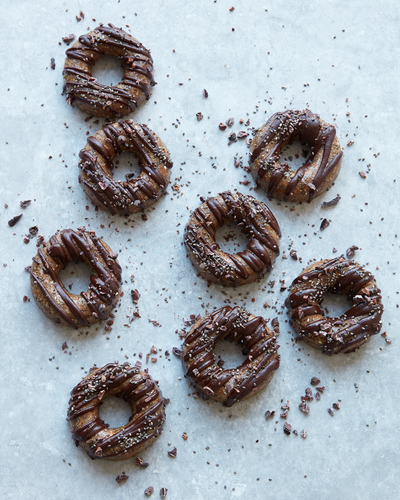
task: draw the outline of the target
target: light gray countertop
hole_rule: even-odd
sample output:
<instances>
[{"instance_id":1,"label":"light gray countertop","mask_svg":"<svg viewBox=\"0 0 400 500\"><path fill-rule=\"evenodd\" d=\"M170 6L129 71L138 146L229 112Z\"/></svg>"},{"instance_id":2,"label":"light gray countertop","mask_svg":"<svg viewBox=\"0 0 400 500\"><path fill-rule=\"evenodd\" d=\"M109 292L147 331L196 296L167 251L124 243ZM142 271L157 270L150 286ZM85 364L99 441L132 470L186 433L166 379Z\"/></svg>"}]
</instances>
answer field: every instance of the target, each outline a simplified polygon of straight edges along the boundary
<instances>
[{"instance_id":1,"label":"light gray countertop","mask_svg":"<svg viewBox=\"0 0 400 500\"><path fill-rule=\"evenodd\" d=\"M394 1L225 1L45 1L3 2L1 101L3 109L0 181L0 292L2 308L1 335L1 497L7 499L143 499L145 487L154 486L154 499L165 486L171 499L288 498L398 499L399 493L399 404L397 393L399 346L397 339L399 307L399 173L398 156L399 4ZM174 164L168 194L147 211L147 222L139 214L126 218L97 211L78 183L78 154L88 137L102 126L65 102L62 73L66 47L61 38L71 33L80 36L99 24L110 22L129 31L153 53L156 83L150 100L131 117L155 130L169 148ZM169 401L163 435L141 455L151 465L143 470L132 460L121 462L91 461L84 451L74 446L66 416L70 391L95 363L98 367L115 360L135 362L143 352L143 365L152 345L159 349L158 361L147 365ZM183 319L223 306L227 302L245 306L251 313L280 320L281 365L269 386L258 395L231 408L192 397L194 390L184 377L180 360L172 354L172 347L181 345L177 331L185 327ZM288 285L310 261L344 253L352 244L360 247L355 258L375 274L385 305L382 330L393 343L376 334L356 353L330 358L294 340L283 304L288 292L280 292L280 279ZM23 238L33 224L47 240L57 229L85 227L98 233L117 254L123 270L123 292L110 333L102 325L76 331L52 323L38 308L32 296L28 275L24 269L36 253L35 238L25 245ZM252 195L270 206L282 228L281 251L272 272L258 283L235 289L223 289L196 276L182 243L184 226L200 198L229 189ZM234 157L248 165L248 150L245 139L228 145L228 133L260 127L275 111L308 108L335 126L344 152L342 170L334 186L323 196L302 205L268 200L242 167L234 167ZM326 389L320 401L312 400L310 415L301 414L297 406L312 376L318 376ZM116 82L120 73L111 60L97 65L96 75L102 83ZM280 406L290 401L288 421L298 432L306 428L308 438L284 434ZM125 418L123 405L109 403L103 415L115 425ZM140 318L129 324L127 317L134 310L129 290L138 288ZM339 193L342 198L336 207L320 208ZM217 126L233 116L235 124L223 132ZM22 211L22 218L12 229L6 222ZM339 400L340 408L332 418L326 410ZM115 478L124 471L130 480L118 486ZM322 233L319 228L323 217L332 222ZM265 421L264 412L274 408L275 418ZM296 250L302 261L289 258L290 247ZM27 208L20 209L20 200L33 200ZM176 459L166 454L176 445ZM56 70L50 69L50 58L55 58ZM199 111L205 116L201 122L195 118ZM77 22L81 10L86 18ZM250 120L248 128L238 122Z\"/></svg>"}]
</instances>

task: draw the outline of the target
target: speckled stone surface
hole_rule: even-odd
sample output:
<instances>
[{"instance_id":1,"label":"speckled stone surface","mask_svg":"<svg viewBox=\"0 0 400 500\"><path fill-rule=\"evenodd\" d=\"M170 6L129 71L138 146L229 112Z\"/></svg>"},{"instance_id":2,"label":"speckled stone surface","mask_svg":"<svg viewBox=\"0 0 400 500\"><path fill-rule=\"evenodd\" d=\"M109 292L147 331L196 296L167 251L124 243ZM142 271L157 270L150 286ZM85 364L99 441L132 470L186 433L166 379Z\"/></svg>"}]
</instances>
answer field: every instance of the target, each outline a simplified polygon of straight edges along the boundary
<instances>
[{"instance_id":1,"label":"speckled stone surface","mask_svg":"<svg viewBox=\"0 0 400 500\"><path fill-rule=\"evenodd\" d=\"M163 1L132 2L127 0L104 2L84 1L24 1L3 3L1 93L2 113L0 188L0 292L2 308L0 363L1 390L0 431L2 445L0 490L2 499L143 499L146 487L154 487L153 499L159 497L162 486L170 499L290 498L397 499L399 490L398 366L399 240L398 106L399 10L398 2L332 1ZM156 84L150 99L131 117L155 130L168 147L174 162L168 194L146 212L147 221L139 214L129 217L111 216L95 208L78 183L78 154L88 138L104 124L69 106L62 95L65 36L84 34L100 22L125 28L153 52ZM196 398L171 347L178 347L185 318L218 308L226 303L244 305L251 313L280 320L281 365L268 388L253 398L229 408ZM133 460L117 463L92 460L73 442L66 416L70 391L94 364L141 359L170 401L163 435L141 456L150 465L143 470ZM287 286L310 261L342 254L352 245L358 245L355 258L373 272L382 291L385 308L382 330L393 343L377 334L356 353L330 358L294 340L283 304L288 291L280 291L282 279ZM76 331L56 325L42 314L31 295L29 276L24 269L36 252L36 237L25 244L23 239L34 224L46 240L59 229L85 226L103 238L117 254L123 270L123 293L110 332L102 325ZM225 290L196 276L183 247L183 232L190 213L204 197L235 188L268 204L282 228L281 251L272 273L253 285ZM334 186L321 197L301 205L267 200L244 168L249 163L246 139L276 111L308 108L335 126L344 152L342 170ZM310 402L310 414L304 414L297 408L313 375L326 387L321 399ZM116 82L121 74L112 60L98 63L95 74L102 83ZM109 404L102 414L113 426L126 422L125 406ZM300 434L284 435L281 405L291 402L286 421ZM248 131L248 137L228 145L230 132ZM122 156L117 178L128 172L129 155ZM70 284L78 274L69 266L62 277ZM341 195L336 207L321 208L321 203ZM233 116L234 125L221 132L217 125ZM152 346L157 347L156 364L145 359ZM115 478L124 471L130 477L125 484L117 484ZM73 290L86 290L89 275L84 275L81 287L75 283ZM131 302L131 289L141 292L137 306ZM6 222L22 212L22 219L12 228ZM337 401L341 405L332 418L327 410ZM321 233L320 224L325 217L331 224ZM128 322L136 306L141 317ZM275 417L265 420L266 410L275 410ZM289 250L296 250L300 260L290 259ZM32 200L28 208L19 207L22 200ZM176 446L176 459L166 453ZM77 22L81 10L86 17Z\"/></svg>"}]
</instances>

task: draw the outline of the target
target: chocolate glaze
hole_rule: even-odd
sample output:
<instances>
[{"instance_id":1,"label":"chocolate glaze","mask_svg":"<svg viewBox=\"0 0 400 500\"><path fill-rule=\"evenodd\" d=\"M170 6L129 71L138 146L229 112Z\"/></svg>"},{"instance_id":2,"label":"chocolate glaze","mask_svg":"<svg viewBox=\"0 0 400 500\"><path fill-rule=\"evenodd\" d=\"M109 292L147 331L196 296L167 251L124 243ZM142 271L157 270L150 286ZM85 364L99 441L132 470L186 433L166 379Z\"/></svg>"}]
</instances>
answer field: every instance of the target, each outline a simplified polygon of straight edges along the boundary
<instances>
[{"instance_id":1,"label":"chocolate glaze","mask_svg":"<svg viewBox=\"0 0 400 500\"><path fill-rule=\"evenodd\" d=\"M121 280L121 268L114 253L108 251L101 240L93 232L81 231L77 232L71 229L66 229L55 234L43 247L38 249L38 254L33 260L33 264L30 270L32 286L37 288L41 293L39 298L34 292L35 299L39 301L40 306L43 299L53 312L53 316L56 322L62 322L74 328L90 325L100 320L108 318L110 310L118 303ZM66 267L68 262L84 262L91 268L94 274L90 278L90 285L87 291L80 294L87 305L86 311L77 296L67 291L59 278L59 272Z\"/></svg>"},{"instance_id":2,"label":"chocolate glaze","mask_svg":"<svg viewBox=\"0 0 400 500\"><path fill-rule=\"evenodd\" d=\"M81 161L79 165L81 172L79 179L91 198L103 208L108 210L112 214L124 214L133 213L145 208L157 200L161 194L165 193L169 179L169 170L173 165L168 152L162 143L146 125L135 124L132 120L122 121L105 125L102 130L103 134L99 133L88 138L86 147L79 154ZM142 172L138 178L131 179L131 174L126 175L126 181L122 182L114 179L111 174L113 159L123 151L130 151L138 158Z\"/></svg>"},{"instance_id":3,"label":"chocolate glaze","mask_svg":"<svg viewBox=\"0 0 400 500\"><path fill-rule=\"evenodd\" d=\"M289 295L285 302L286 306L290 311L291 321L298 335L297 339L302 339L314 346L319 345L322 351L329 355L341 352L352 352L365 342L369 336L379 333L381 329L381 319L383 311L381 300L380 289L376 287L375 277L360 265L341 256L334 259L322 261L308 268L293 281ZM352 307L341 316L337 318L326 318L320 306L326 293L344 293L352 302Z\"/></svg>"},{"instance_id":4,"label":"chocolate glaze","mask_svg":"<svg viewBox=\"0 0 400 500\"><path fill-rule=\"evenodd\" d=\"M165 401L157 385L148 373L140 371L138 367L131 367L128 363L120 364L116 362L108 364L93 371L78 384L71 392L67 419L72 423L72 438L81 443L92 459L104 458L109 459L117 459L131 458L151 444L154 439L162 432L162 425L165 419ZM105 399L111 396L121 397L130 404L132 411L132 416L127 424L121 427L112 429L99 417L99 409Z\"/></svg>"},{"instance_id":5,"label":"chocolate glaze","mask_svg":"<svg viewBox=\"0 0 400 500\"><path fill-rule=\"evenodd\" d=\"M253 395L272 378L273 373L279 366L278 346L276 339L266 326L267 321L260 317L256 317L239 307L226 306L206 316L196 323L185 339L182 360L186 376L191 378L205 400L211 398L224 403L228 407ZM216 364L213 351L217 343L222 340L236 341L242 347L243 351L247 356L244 362L238 368L224 370Z\"/></svg>"},{"instance_id":6,"label":"chocolate glaze","mask_svg":"<svg viewBox=\"0 0 400 500\"><path fill-rule=\"evenodd\" d=\"M148 100L150 96L150 87L155 85L153 74L153 63L150 53L144 46L123 30L110 24L107 26L99 26L91 33L80 36L78 41L70 48L66 50L67 59L64 68L64 73L66 80L64 90L68 95L68 101L71 105L75 101L79 101L91 107L91 112L101 111L99 116L121 117L134 109L139 105L143 97ZM100 84L92 76L93 67L96 61L104 55L114 55L119 59L124 70L124 79L116 86L108 86Z\"/></svg>"},{"instance_id":7,"label":"chocolate glaze","mask_svg":"<svg viewBox=\"0 0 400 500\"><path fill-rule=\"evenodd\" d=\"M279 224L267 206L250 196L246 196L239 193L233 194L229 191L225 191L218 196L207 199L205 203L195 210L186 228L184 238L186 247L196 268L207 275L208 279L230 286L239 285L241 280L253 281L266 271L272 270L272 263L276 255L279 255L278 239L281 235ZM222 252L215 239L216 230L225 223L233 221L241 225L249 238L247 249L234 255Z\"/></svg>"},{"instance_id":8,"label":"chocolate glaze","mask_svg":"<svg viewBox=\"0 0 400 500\"><path fill-rule=\"evenodd\" d=\"M252 172L257 184L268 171L270 175L266 188L268 198L274 197L274 193L282 179L289 179L284 193L284 199L287 201L304 176L306 172L312 165L321 148L323 152L315 175L311 182L315 186L315 190L308 187L310 200L319 194L318 190L329 175L339 163L342 157L342 150L331 158L331 153L336 134L335 128L328 124L322 124L318 115L313 114L310 110L298 111L290 110L276 113L269 119L263 127L265 129L264 133L257 141L257 145L250 154L250 165L254 164L258 158L262 156L264 150L272 141L276 141L271 150L258 162L259 168ZM282 149L288 142L293 141L297 136L301 144L307 144L311 149L311 154L308 160L295 172L291 172L287 164L280 164L279 160Z\"/></svg>"}]
</instances>

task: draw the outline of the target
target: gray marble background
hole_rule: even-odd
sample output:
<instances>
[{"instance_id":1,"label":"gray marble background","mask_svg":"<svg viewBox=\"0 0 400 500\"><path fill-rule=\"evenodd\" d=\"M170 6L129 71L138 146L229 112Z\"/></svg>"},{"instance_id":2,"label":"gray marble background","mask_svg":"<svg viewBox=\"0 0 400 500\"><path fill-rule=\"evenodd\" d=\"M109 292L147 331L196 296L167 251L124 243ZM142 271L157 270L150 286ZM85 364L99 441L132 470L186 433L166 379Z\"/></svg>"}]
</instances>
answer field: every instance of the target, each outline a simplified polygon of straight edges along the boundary
<instances>
[{"instance_id":1,"label":"gray marble background","mask_svg":"<svg viewBox=\"0 0 400 500\"><path fill-rule=\"evenodd\" d=\"M168 499L291 498L397 499L399 490L398 357L399 276L397 271L399 240L398 108L399 10L397 1L232 1L43 1L2 2L1 128L0 213L1 376L0 479L2 499L143 498L145 488L153 485L156 499L162 486L168 489ZM87 138L102 126L68 105L61 93L66 34L82 35L100 22L123 26L152 51L157 84L149 101L132 117L156 130L168 147L174 162L169 193L146 213L148 218L110 216L94 208L78 183L78 154ZM217 403L194 399L178 358L164 353L181 344L176 331L184 327L183 318L219 308L227 302L246 306L252 313L281 319L281 366L269 387L254 398L228 409ZM153 344L159 351L157 363L147 365L169 401L164 432L158 441L141 455L150 467L141 470L133 460L117 463L91 460L71 439L66 414L70 390L95 363L99 366L114 360L136 362L141 351L144 361ZM341 253L357 244L356 258L375 274L385 303L382 332L386 331L391 344L378 334L354 354L329 358L301 344L295 344L283 305L287 292L280 293L279 279L289 284L312 259L331 258L333 246ZM102 326L76 331L55 325L41 313L31 295L29 276L24 270L36 252L35 240L22 242L29 227L36 224L46 240L59 229L84 225L101 236L118 254L123 270L123 292L110 333ZM228 146L228 133L260 127L272 113L287 108L302 109L307 107L335 125L344 151L342 170L332 190L309 204L270 203L242 167L234 168L235 155L246 167L249 153L244 139ZM213 195L227 189L237 189L268 203L282 227L281 253L271 274L258 283L232 290L207 285L193 270L182 244L183 229L200 196ZM318 376L326 389L320 401L312 401L310 415L301 414L297 406L312 376ZM113 60L97 64L95 74L102 83L117 82L121 74ZM114 425L125 423L127 408L113 401L106 405L101 415ZM289 399L291 407L287 420L296 430L307 430L308 438L284 435L280 406ZM136 287L141 295L138 305L141 317L126 327L133 308L129 291ZM68 266L63 278L78 290L87 288L87 275L74 282ZM321 209L321 203L339 195L342 201L335 207ZM117 177L126 174L130 157L124 154ZM223 133L217 125L233 116L236 122ZM236 356L225 346L218 352L233 364ZM332 418L326 410L337 400L341 409ZM114 478L124 470L130 479L120 486ZM22 219L11 229L6 222L22 211ZM286 258L290 248L296 249L301 261ZM332 222L323 233L319 229L323 217ZM276 417L266 422L264 412L274 408ZM344 305L327 301L331 313ZM28 208L20 209L20 200L32 199ZM166 454L176 445L176 459ZM197 112L203 112L204 120L197 122ZM50 59L55 58L56 70L50 68ZM248 128L239 120L251 120ZM77 22L81 10L86 18Z\"/></svg>"}]
</instances>

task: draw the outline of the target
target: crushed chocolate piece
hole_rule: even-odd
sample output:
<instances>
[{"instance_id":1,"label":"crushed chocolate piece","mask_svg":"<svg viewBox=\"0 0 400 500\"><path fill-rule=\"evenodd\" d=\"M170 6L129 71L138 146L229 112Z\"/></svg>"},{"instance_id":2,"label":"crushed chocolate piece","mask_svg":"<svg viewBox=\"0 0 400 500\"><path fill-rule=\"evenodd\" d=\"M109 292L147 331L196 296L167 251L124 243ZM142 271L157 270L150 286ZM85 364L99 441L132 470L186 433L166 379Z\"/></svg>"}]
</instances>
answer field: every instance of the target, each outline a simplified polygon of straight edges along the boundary
<instances>
[{"instance_id":1,"label":"crushed chocolate piece","mask_svg":"<svg viewBox=\"0 0 400 500\"><path fill-rule=\"evenodd\" d=\"M303 429L300 434L302 438L306 439L307 437L307 433L305 429Z\"/></svg>"},{"instance_id":2,"label":"crushed chocolate piece","mask_svg":"<svg viewBox=\"0 0 400 500\"><path fill-rule=\"evenodd\" d=\"M35 236L38 232L39 229L38 226L33 226L29 228L29 233L33 236Z\"/></svg>"},{"instance_id":3,"label":"crushed chocolate piece","mask_svg":"<svg viewBox=\"0 0 400 500\"><path fill-rule=\"evenodd\" d=\"M54 58L51 58L51 62L50 66L52 70L55 70L56 67L55 60Z\"/></svg>"},{"instance_id":4,"label":"crushed chocolate piece","mask_svg":"<svg viewBox=\"0 0 400 500\"><path fill-rule=\"evenodd\" d=\"M154 490L154 488L150 486L151 487L146 488L144 492L145 495L147 496L151 496L153 494Z\"/></svg>"},{"instance_id":5,"label":"crushed chocolate piece","mask_svg":"<svg viewBox=\"0 0 400 500\"><path fill-rule=\"evenodd\" d=\"M203 119L203 114L201 112L197 112L199 113L196 113L197 120L200 121Z\"/></svg>"},{"instance_id":6,"label":"crushed chocolate piece","mask_svg":"<svg viewBox=\"0 0 400 500\"><path fill-rule=\"evenodd\" d=\"M186 441L188 438L187 434L185 432L182 434L182 438Z\"/></svg>"},{"instance_id":7,"label":"crushed chocolate piece","mask_svg":"<svg viewBox=\"0 0 400 500\"><path fill-rule=\"evenodd\" d=\"M332 407L336 410L340 410L340 407L338 402L336 402L332 404Z\"/></svg>"},{"instance_id":8,"label":"crushed chocolate piece","mask_svg":"<svg viewBox=\"0 0 400 500\"><path fill-rule=\"evenodd\" d=\"M272 418L275 414L275 410L267 410L265 413L265 418L267 419Z\"/></svg>"},{"instance_id":9,"label":"crushed chocolate piece","mask_svg":"<svg viewBox=\"0 0 400 500\"><path fill-rule=\"evenodd\" d=\"M26 200L24 201L20 201L20 204L21 208L26 208L31 202L31 200Z\"/></svg>"},{"instance_id":10,"label":"crushed chocolate piece","mask_svg":"<svg viewBox=\"0 0 400 500\"><path fill-rule=\"evenodd\" d=\"M321 231L325 230L330 224L330 222L325 218L324 218L321 223L320 228Z\"/></svg>"},{"instance_id":11,"label":"crushed chocolate piece","mask_svg":"<svg viewBox=\"0 0 400 500\"><path fill-rule=\"evenodd\" d=\"M118 475L116 478L117 483L119 483L119 484L128 480L129 476L125 475L127 474L121 473L123 474Z\"/></svg>"},{"instance_id":12,"label":"crushed chocolate piece","mask_svg":"<svg viewBox=\"0 0 400 500\"><path fill-rule=\"evenodd\" d=\"M288 410L286 410L280 414L280 417L286 419L288 415Z\"/></svg>"},{"instance_id":13,"label":"crushed chocolate piece","mask_svg":"<svg viewBox=\"0 0 400 500\"><path fill-rule=\"evenodd\" d=\"M163 487L160 490L160 496L161 498L165 498L167 495L167 489Z\"/></svg>"},{"instance_id":14,"label":"crushed chocolate piece","mask_svg":"<svg viewBox=\"0 0 400 500\"><path fill-rule=\"evenodd\" d=\"M140 297L140 294L137 289L133 289L132 291L131 289L131 295L132 301L135 305L136 304Z\"/></svg>"},{"instance_id":15,"label":"crushed chocolate piece","mask_svg":"<svg viewBox=\"0 0 400 500\"><path fill-rule=\"evenodd\" d=\"M141 217L143 221L147 221L148 219L147 215L144 213L142 213Z\"/></svg>"},{"instance_id":16,"label":"crushed chocolate piece","mask_svg":"<svg viewBox=\"0 0 400 500\"><path fill-rule=\"evenodd\" d=\"M237 135L237 138L240 139L247 137L249 134L245 131L239 131Z\"/></svg>"},{"instance_id":17,"label":"crushed chocolate piece","mask_svg":"<svg viewBox=\"0 0 400 500\"><path fill-rule=\"evenodd\" d=\"M338 203L341 199L342 198L338 195L333 199L327 202L325 200L321 205L321 207L325 207L334 206L338 204Z\"/></svg>"},{"instance_id":18,"label":"crushed chocolate piece","mask_svg":"<svg viewBox=\"0 0 400 500\"><path fill-rule=\"evenodd\" d=\"M288 435L290 435L292 430L292 426L287 422L285 422L283 426L284 433Z\"/></svg>"},{"instance_id":19,"label":"crushed chocolate piece","mask_svg":"<svg viewBox=\"0 0 400 500\"><path fill-rule=\"evenodd\" d=\"M70 35L63 37L62 38L63 42L67 45L68 45L75 39L75 35L74 34L70 34Z\"/></svg>"},{"instance_id":20,"label":"crushed chocolate piece","mask_svg":"<svg viewBox=\"0 0 400 500\"><path fill-rule=\"evenodd\" d=\"M332 408L328 408L328 410L327 410L329 414L333 417L334 416L334 412Z\"/></svg>"},{"instance_id":21,"label":"crushed chocolate piece","mask_svg":"<svg viewBox=\"0 0 400 500\"><path fill-rule=\"evenodd\" d=\"M234 118L232 117L230 118L225 122L228 127L229 127L233 126L234 122Z\"/></svg>"},{"instance_id":22,"label":"crushed chocolate piece","mask_svg":"<svg viewBox=\"0 0 400 500\"><path fill-rule=\"evenodd\" d=\"M203 89L203 96L206 98L208 98L209 95L207 90L205 89Z\"/></svg>"},{"instance_id":23,"label":"crushed chocolate piece","mask_svg":"<svg viewBox=\"0 0 400 500\"><path fill-rule=\"evenodd\" d=\"M290 253L290 257L295 260L298 260L297 252L295 250L291 250Z\"/></svg>"},{"instance_id":24,"label":"crushed chocolate piece","mask_svg":"<svg viewBox=\"0 0 400 500\"><path fill-rule=\"evenodd\" d=\"M318 392L316 392L315 394L315 398L318 402L321 398L321 394Z\"/></svg>"},{"instance_id":25,"label":"crushed chocolate piece","mask_svg":"<svg viewBox=\"0 0 400 500\"><path fill-rule=\"evenodd\" d=\"M354 245L353 245L346 250L346 255L348 259L349 259L353 258L355 254L355 250L358 250L359 248L358 246Z\"/></svg>"},{"instance_id":26,"label":"crushed chocolate piece","mask_svg":"<svg viewBox=\"0 0 400 500\"><path fill-rule=\"evenodd\" d=\"M176 347L173 347L172 350L173 354L174 354L179 357L182 355L182 350Z\"/></svg>"},{"instance_id":27,"label":"crushed chocolate piece","mask_svg":"<svg viewBox=\"0 0 400 500\"><path fill-rule=\"evenodd\" d=\"M230 141L235 142L237 139L236 134L235 132L231 132L231 133L228 138Z\"/></svg>"},{"instance_id":28,"label":"crushed chocolate piece","mask_svg":"<svg viewBox=\"0 0 400 500\"><path fill-rule=\"evenodd\" d=\"M323 386L319 386L321 387L316 387L317 391L320 391L318 392L323 393L325 389L325 387Z\"/></svg>"},{"instance_id":29,"label":"crushed chocolate piece","mask_svg":"<svg viewBox=\"0 0 400 500\"><path fill-rule=\"evenodd\" d=\"M316 386L320 383L320 379L316 377L312 377L311 380L311 384L312 386Z\"/></svg>"},{"instance_id":30,"label":"crushed chocolate piece","mask_svg":"<svg viewBox=\"0 0 400 500\"><path fill-rule=\"evenodd\" d=\"M308 414L310 412L310 408L303 400L298 406L301 412Z\"/></svg>"},{"instance_id":31,"label":"crushed chocolate piece","mask_svg":"<svg viewBox=\"0 0 400 500\"><path fill-rule=\"evenodd\" d=\"M219 127L220 130L224 131L227 127L224 123L220 122Z\"/></svg>"},{"instance_id":32,"label":"crushed chocolate piece","mask_svg":"<svg viewBox=\"0 0 400 500\"><path fill-rule=\"evenodd\" d=\"M15 226L20 219L21 219L22 215L22 213L14 217L8 221L8 225L11 227Z\"/></svg>"},{"instance_id":33,"label":"crushed chocolate piece","mask_svg":"<svg viewBox=\"0 0 400 500\"><path fill-rule=\"evenodd\" d=\"M172 450L168 451L168 456L170 456L172 458L176 458L177 454L177 449L175 446Z\"/></svg>"},{"instance_id":34,"label":"crushed chocolate piece","mask_svg":"<svg viewBox=\"0 0 400 500\"><path fill-rule=\"evenodd\" d=\"M349 147L353 145L354 143L354 141L350 140L347 142L347 146Z\"/></svg>"},{"instance_id":35,"label":"crushed chocolate piece","mask_svg":"<svg viewBox=\"0 0 400 500\"><path fill-rule=\"evenodd\" d=\"M366 173L365 173L361 171L360 170L359 174L361 178L366 179L367 176Z\"/></svg>"}]
</instances>

